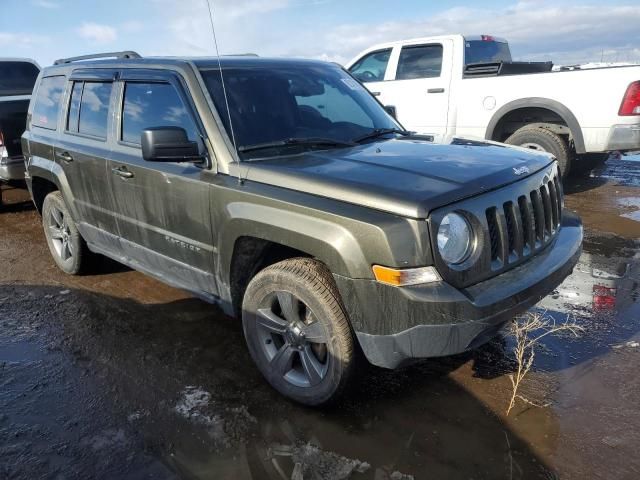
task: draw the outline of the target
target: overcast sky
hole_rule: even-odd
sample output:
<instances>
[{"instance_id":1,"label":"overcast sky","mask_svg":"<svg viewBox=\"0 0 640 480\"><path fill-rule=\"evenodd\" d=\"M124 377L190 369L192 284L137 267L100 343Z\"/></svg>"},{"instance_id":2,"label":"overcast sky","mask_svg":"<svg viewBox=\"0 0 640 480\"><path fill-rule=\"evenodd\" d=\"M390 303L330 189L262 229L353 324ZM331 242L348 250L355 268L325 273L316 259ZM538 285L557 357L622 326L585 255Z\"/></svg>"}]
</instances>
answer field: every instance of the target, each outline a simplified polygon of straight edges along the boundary
<instances>
[{"instance_id":1,"label":"overcast sky","mask_svg":"<svg viewBox=\"0 0 640 480\"><path fill-rule=\"evenodd\" d=\"M479 1L375 0L210 0L213 7L215 26L221 53L251 52L266 56L299 56L327 59L344 63L361 50L375 43L400 39L449 33L492 34L507 38L517 59L552 60L556 63L574 63L588 61L640 61L640 0L612 1L513 1L493 0ZM1 0L0 56L32 57L43 65L49 65L55 58L104 51L133 49L144 55L210 55L214 52L206 0Z\"/></svg>"}]
</instances>

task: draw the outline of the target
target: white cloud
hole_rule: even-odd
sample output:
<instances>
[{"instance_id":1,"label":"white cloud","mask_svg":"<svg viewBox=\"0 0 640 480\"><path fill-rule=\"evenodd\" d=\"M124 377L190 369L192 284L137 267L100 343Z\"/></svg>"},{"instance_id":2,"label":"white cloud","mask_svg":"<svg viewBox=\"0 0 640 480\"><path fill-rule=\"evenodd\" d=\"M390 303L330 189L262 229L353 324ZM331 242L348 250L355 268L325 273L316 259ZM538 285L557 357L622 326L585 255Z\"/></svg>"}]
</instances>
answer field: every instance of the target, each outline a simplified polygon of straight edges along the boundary
<instances>
[{"instance_id":1,"label":"white cloud","mask_svg":"<svg viewBox=\"0 0 640 480\"><path fill-rule=\"evenodd\" d=\"M545 60L567 63L601 59L603 50L605 60L640 60L633 48L640 43L640 7L634 5L600 6L576 3L557 6L559 2L543 1L522 1L505 8L455 7L433 14L417 14L411 20L364 23L354 19L328 28L312 21L313 10L309 9L309 22L282 25L287 21L285 9L313 6L328 0L213 0L214 20L221 53L254 52L263 55L312 57L344 63L361 50L377 43L417 37L456 33L478 34L485 33L508 38L515 57L520 59ZM206 2L202 0L184 0L177 5L171 0L153 0L157 4L166 7L174 5L166 22L170 33L163 42L157 44L153 54L192 55L210 55L214 52Z\"/></svg>"},{"instance_id":2,"label":"white cloud","mask_svg":"<svg viewBox=\"0 0 640 480\"><path fill-rule=\"evenodd\" d=\"M84 22L77 30L77 32L81 37L89 40L97 44L104 44L114 42L117 38L117 32L115 28L111 26L89 22Z\"/></svg>"},{"instance_id":3,"label":"white cloud","mask_svg":"<svg viewBox=\"0 0 640 480\"><path fill-rule=\"evenodd\" d=\"M35 6L50 9L55 9L60 7L59 3L49 0L31 0L33 1L31 3Z\"/></svg>"},{"instance_id":4,"label":"white cloud","mask_svg":"<svg viewBox=\"0 0 640 480\"><path fill-rule=\"evenodd\" d=\"M320 48L318 52L333 55L335 59L342 60L375 43L417 37L454 33L478 34L483 33L497 35L508 39L516 56L527 57L531 56L553 58L549 53L553 52L567 59L571 57L592 57L595 50L609 49L618 50L640 42L640 6L603 6L576 5L557 7L557 3L535 2L520 2L506 9L498 10L475 8L452 8L432 16L405 22L391 21L376 25L355 24L344 24L336 27L327 33L322 41L318 41ZM293 53L299 54L301 48L295 48ZM327 51L327 46L333 46L332 50Z\"/></svg>"},{"instance_id":5,"label":"white cloud","mask_svg":"<svg viewBox=\"0 0 640 480\"><path fill-rule=\"evenodd\" d=\"M40 46L47 43L50 40L46 36L23 33L14 33L0 32L0 48L8 47L12 50L27 49Z\"/></svg>"}]
</instances>

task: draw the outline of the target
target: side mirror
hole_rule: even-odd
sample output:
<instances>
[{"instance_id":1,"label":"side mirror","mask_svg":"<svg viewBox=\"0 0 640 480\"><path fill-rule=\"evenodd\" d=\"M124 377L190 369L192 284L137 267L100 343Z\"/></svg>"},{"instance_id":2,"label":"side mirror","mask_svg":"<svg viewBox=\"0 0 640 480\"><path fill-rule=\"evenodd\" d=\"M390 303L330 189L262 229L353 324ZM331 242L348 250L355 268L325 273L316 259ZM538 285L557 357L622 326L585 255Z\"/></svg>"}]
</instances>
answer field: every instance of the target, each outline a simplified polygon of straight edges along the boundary
<instances>
[{"instance_id":1,"label":"side mirror","mask_svg":"<svg viewBox=\"0 0 640 480\"><path fill-rule=\"evenodd\" d=\"M385 111L395 119L397 120L397 114L396 107L391 105L388 105L384 106Z\"/></svg>"},{"instance_id":2,"label":"side mirror","mask_svg":"<svg viewBox=\"0 0 640 480\"><path fill-rule=\"evenodd\" d=\"M172 126L158 127L143 129L141 136L142 155L145 161L168 162L202 161L202 157L199 152L198 143L189 140L184 128Z\"/></svg>"}]
</instances>

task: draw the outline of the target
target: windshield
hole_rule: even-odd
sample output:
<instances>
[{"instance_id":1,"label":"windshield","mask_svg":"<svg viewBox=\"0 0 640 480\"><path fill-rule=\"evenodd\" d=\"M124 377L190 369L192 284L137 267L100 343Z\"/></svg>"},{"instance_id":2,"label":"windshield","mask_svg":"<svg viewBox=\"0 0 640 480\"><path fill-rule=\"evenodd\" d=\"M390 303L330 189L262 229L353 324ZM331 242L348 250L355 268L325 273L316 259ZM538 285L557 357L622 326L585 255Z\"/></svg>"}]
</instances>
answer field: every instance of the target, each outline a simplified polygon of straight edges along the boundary
<instances>
[{"instance_id":1,"label":"windshield","mask_svg":"<svg viewBox=\"0 0 640 480\"><path fill-rule=\"evenodd\" d=\"M38 67L32 63L20 61L2 61L0 64L0 96L21 95L31 95L36 79L39 73Z\"/></svg>"},{"instance_id":2,"label":"windshield","mask_svg":"<svg viewBox=\"0 0 640 480\"><path fill-rule=\"evenodd\" d=\"M257 145L278 143L304 148L314 142L300 142L299 139L323 139L314 146L320 148L338 148L377 129L396 129L401 128L365 88L340 68L330 64L279 65L266 64L262 66L251 66L223 67L224 79L235 141L239 151L245 156L274 155L273 151L249 148ZM201 72L230 139L232 137L219 69L208 69ZM289 139L298 139L294 143Z\"/></svg>"},{"instance_id":3,"label":"windshield","mask_svg":"<svg viewBox=\"0 0 640 480\"><path fill-rule=\"evenodd\" d=\"M465 65L480 63L509 62L512 60L508 43L495 41L479 40L471 41L467 40L465 43Z\"/></svg>"}]
</instances>

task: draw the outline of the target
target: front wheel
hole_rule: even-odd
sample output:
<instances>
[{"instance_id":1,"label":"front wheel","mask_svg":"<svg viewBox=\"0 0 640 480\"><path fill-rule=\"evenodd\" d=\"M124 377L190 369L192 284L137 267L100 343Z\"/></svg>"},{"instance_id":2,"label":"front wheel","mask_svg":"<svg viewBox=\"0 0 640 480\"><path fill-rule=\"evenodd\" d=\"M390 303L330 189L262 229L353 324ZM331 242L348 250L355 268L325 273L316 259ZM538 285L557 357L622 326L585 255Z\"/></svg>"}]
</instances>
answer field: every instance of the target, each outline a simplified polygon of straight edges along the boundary
<instances>
[{"instance_id":1,"label":"front wheel","mask_svg":"<svg viewBox=\"0 0 640 480\"><path fill-rule=\"evenodd\" d=\"M42 212L42 219L45 236L52 256L58 267L66 273L75 275L80 273L87 260L88 250L85 243L77 229L76 225L70 215L64 200L60 192L56 191L48 194L44 200Z\"/></svg>"},{"instance_id":2,"label":"front wheel","mask_svg":"<svg viewBox=\"0 0 640 480\"><path fill-rule=\"evenodd\" d=\"M355 369L354 338L338 292L331 274L321 262L305 258L296 258L277 263L259 272L250 282L244 295L242 318L244 331L250 354L267 381L280 393L302 404L317 406L333 402L345 391Z\"/></svg>"},{"instance_id":3,"label":"front wheel","mask_svg":"<svg viewBox=\"0 0 640 480\"><path fill-rule=\"evenodd\" d=\"M567 177L572 167L572 163L573 151L563 137L549 130L539 127L527 125L517 130L505 140L505 143L522 147L537 151L541 151L551 153L557 160L560 171L563 178Z\"/></svg>"}]
</instances>

